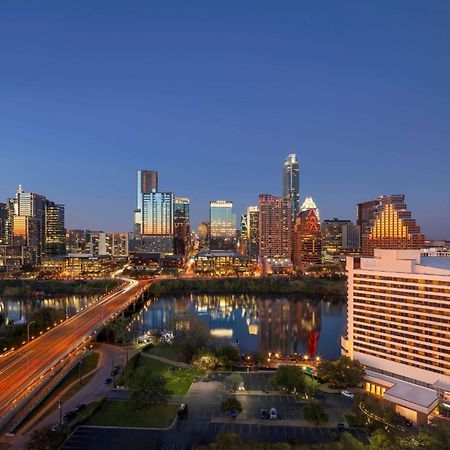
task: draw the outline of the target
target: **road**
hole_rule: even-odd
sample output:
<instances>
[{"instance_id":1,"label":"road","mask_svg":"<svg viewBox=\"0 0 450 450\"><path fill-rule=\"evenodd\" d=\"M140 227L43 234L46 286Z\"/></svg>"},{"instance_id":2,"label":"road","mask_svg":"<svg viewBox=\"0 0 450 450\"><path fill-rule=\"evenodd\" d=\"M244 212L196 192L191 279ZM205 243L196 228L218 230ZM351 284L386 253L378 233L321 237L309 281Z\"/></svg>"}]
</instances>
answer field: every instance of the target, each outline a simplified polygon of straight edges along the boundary
<instances>
[{"instance_id":1,"label":"road","mask_svg":"<svg viewBox=\"0 0 450 450\"><path fill-rule=\"evenodd\" d=\"M30 393L30 389L49 375L49 371L64 359L74 350L97 331L105 321L114 316L128 303L144 289L151 282L126 279L129 284L91 306L15 351L0 358L0 417L7 415L16 405L20 401Z\"/></svg>"}]
</instances>

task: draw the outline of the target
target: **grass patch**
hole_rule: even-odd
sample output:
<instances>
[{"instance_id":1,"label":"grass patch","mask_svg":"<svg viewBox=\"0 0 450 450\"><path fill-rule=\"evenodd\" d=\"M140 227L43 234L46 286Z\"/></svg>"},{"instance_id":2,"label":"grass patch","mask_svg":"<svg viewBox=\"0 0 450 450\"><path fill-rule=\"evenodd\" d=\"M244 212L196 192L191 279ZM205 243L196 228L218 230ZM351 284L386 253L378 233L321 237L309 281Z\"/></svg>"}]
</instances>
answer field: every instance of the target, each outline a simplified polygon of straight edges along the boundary
<instances>
[{"instance_id":1,"label":"grass patch","mask_svg":"<svg viewBox=\"0 0 450 450\"><path fill-rule=\"evenodd\" d=\"M358 417L352 414L345 414L344 416L347 422L350 427L363 427L365 426L365 422Z\"/></svg>"},{"instance_id":2,"label":"grass patch","mask_svg":"<svg viewBox=\"0 0 450 450\"><path fill-rule=\"evenodd\" d=\"M146 351L146 353L165 358L174 361L181 361L181 353L178 347L174 345L158 345L160 346L155 346L152 348Z\"/></svg>"},{"instance_id":3,"label":"grass patch","mask_svg":"<svg viewBox=\"0 0 450 450\"><path fill-rule=\"evenodd\" d=\"M85 423L86 425L97 426L147 427L150 428L168 428L173 422L179 408L179 404L174 404L154 405L145 409L137 409L133 401L122 401L106 400L96 412Z\"/></svg>"},{"instance_id":4,"label":"grass patch","mask_svg":"<svg viewBox=\"0 0 450 450\"><path fill-rule=\"evenodd\" d=\"M150 367L153 373L164 376L167 382L167 388L171 393L173 395L186 395L190 388L194 380L200 373L194 369L189 369L179 368L172 365L141 356L136 360L135 369L142 367ZM135 372L133 370L128 379L128 384L132 383L133 377ZM176 370L169 370L173 368Z\"/></svg>"}]
</instances>

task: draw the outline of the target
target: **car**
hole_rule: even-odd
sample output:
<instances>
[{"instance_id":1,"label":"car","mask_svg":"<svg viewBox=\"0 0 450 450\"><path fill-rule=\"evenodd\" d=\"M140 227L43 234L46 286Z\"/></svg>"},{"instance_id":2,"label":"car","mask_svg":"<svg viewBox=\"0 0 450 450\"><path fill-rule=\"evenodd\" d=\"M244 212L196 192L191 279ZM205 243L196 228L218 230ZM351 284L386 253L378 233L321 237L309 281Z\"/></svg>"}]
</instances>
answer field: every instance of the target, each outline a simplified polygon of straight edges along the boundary
<instances>
[{"instance_id":1,"label":"car","mask_svg":"<svg viewBox=\"0 0 450 450\"><path fill-rule=\"evenodd\" d=\"M59 423L57 424L56 424L51 427L51 431L54 432L56 432L60 430L65 427L61 424Z\"/></svg>"},{"instance_id":2,"label":"car","mask_svg":"<svg viewBox=\"0 0 450 450\"><path fill-rule=\"evenodd\" d=\"M107 385L111 384L112 380L111 378L106 378L104 382L104 384L108 384Z\"/></svg>"},{"instance_id":3,"label":"car","mask_svg":"<svg viewBox=\"0 0 450 450\"><path fill-rule=\"evenodd\" d=\"M117 375L118 373L119 372L115 369L114 368L111 372L111 376L113 376L113 377Z\"/></svg>"},{"instance_id":4,"label":"car","mask_svg":"<svg viewBox=\"0 0 450 450\"><path fill-rule=\"evenodd\" d=\"M114 370L118 371L122 368L121 367L120 365L116 365L115 367L114 365Z\"/></svg>"},{"instance_id":5,"label":"car","mask_svg":"<svg viewBox=\"0 0 450 450\"><path fill-rule=\"evenodd\" d=\"M236 419L238 414L236 410L231 411L231 414L230 414L233 419Z\"/></svg>"},{"instance_id":6,"label":"car","mask_svg":"<svg viewBox=\"0 0 450 450\"><path fill-rule=\"evenodd\" d=\"M238 391L245 391L245 387L244 384L240 384L238 387Z\"/></svg>"},{"instance_id":7,"label":"car","mask_svg":"<svg viewBox=\"0 0 450 450\"><path fill-rule=\"evenodd\" d=\"M76 416L78 414L77 411L73 410L70 411L64 415L64 422L67 422L65 423L72 421Z\"/></svg>"},{"instance_id":8,"label":"car","mask_svg":"<svg viewBox=\"0 0 450 450\"><path fill-rule=\"evenodd\" d=\"M269 417L268 411L266 409L262 408L260 412L260 418L263 419L268 419Z\"/></svg>"},{"instance_id":9,"label":"car","mask_svg":"<svg viewBox=\"0 0 450 450\"><path fill-rule=\"evenodd\" d=\"M341 394L349 398L354 398L354 394L347 390L343 390L342 389Z\"/></svg>"},{"instance_id":10,"label":"car","mask_svg":"<svg viewBox=\"0 0 450 450\"><path fill-rule=\"evenodd\" d=\"M278 414L276 409L271 407L269 416L271 420L277 420L278 418Z\"/></svg>"},{"instance_id":11,"label":"car","mask_svg":"<svg viewBox=\"0 0 450 450\"><path fill-rule=\"evenodd\" d=\"M345 429L345 424L343 423L338 423L337 426L339 432L343 432Z\"/></svg>"},{"instance_id":12,"label":"car","mask_svg":"<svg viewBox=\"0 0 450 450\"><path fill-rule=\"evenodd\" d=\"M186 404L181 404L179 409L177 413L178 418L181 418L179 419L186 417L188 414L188 405Z\"/></svg>"}]
</instances>

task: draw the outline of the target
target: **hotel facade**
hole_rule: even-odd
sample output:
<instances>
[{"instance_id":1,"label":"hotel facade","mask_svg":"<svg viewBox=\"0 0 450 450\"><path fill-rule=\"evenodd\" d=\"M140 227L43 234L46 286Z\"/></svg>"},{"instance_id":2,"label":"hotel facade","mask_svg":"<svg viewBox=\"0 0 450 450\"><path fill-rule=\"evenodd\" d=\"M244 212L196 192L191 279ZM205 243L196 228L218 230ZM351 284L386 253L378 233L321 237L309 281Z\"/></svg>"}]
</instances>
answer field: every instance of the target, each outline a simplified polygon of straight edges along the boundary
<instances>
[{"instance_id":1,"label":"hotel facade","mask_svg":"<svg viewBox=\"0 0 450 450\"><path fill-rule=\"evenodd\" d=\"M342 354L359 361L366 367L365 390L380 397L391 404L397 412L416 423L426 423L432 413L450 417L450 258L440 257L422 257L420 250L388 250L374 249L374 257L347 256L348 292L348 308L347 335L342 340Z\"/></svg>"}]
</instances>

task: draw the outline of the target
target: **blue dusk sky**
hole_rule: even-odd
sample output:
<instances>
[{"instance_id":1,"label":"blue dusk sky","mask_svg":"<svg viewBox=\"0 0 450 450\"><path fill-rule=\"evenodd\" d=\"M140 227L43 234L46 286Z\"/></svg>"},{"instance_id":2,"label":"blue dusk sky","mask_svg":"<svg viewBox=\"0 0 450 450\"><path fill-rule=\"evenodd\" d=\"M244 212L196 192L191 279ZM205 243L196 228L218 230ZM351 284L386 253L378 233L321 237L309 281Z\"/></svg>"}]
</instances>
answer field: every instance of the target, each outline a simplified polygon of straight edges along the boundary
<instances>
[{"instance_id":1,"label":"blue dusk sky","mask_svg":"<svg viewBox=\"0 0 450 450\"><path fill-rule=\"evenodd\" d=\"M381 194L404 193L409 207L428 238L450 238L450 2L434 0L376 1L185 1L117 1L113 0L33 1L9 0L0 4L0 202L13 195L20 182L26 191L37 192L66 205L67 227L131 231L135 200L136 170L153 168L159 171L160 189L191 198L192 224L208 218L208 201L219 199L233 200L238 215L262 193L280 194L282 162L289 153L297 153L301 166L300 197L313 196L324 218L355 218L355 204Z\"/></svg>"}]
</instances>

